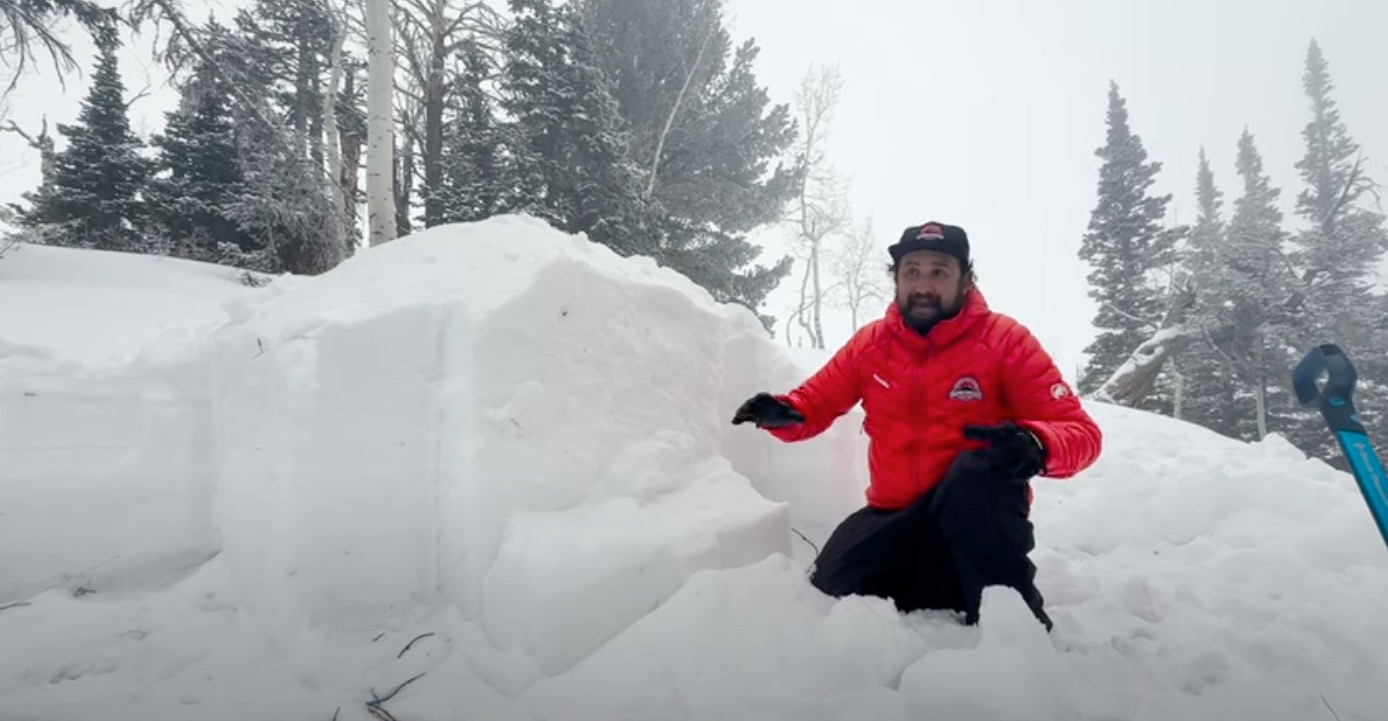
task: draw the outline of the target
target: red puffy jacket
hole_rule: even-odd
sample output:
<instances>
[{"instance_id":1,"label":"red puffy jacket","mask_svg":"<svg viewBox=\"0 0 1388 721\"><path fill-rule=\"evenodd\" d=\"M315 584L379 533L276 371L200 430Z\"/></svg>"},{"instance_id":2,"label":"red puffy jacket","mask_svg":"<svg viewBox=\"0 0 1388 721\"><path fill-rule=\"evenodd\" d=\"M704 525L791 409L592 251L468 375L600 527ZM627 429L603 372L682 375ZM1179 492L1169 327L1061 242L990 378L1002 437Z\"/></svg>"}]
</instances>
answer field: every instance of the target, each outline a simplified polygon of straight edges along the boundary
<instances>
[{"instance_id":1,"label":"red puffy jacket","mask_svg":"<svg viewBox=\"0 0 1388 721\"><path fill-rule=\"evenodd\" d=\"M939 323L924 337L903 324L898 306L893 301L884 317L861 328L824 366L794 391L778 396L806 416L804 423L768 431L787 443L813 438L861 400L865 411L864 428L870 440L868 504L883 508L902 508L938 483L960 451L985 445L963 438L962 427L971 424L995 424L1009 419L1033 432L1048 452L1043 477L1068 478L1090 466L1101 452L1102 433L1063 379L1059 369L1028 329L1008 316L991 311L978 288L972 288L958 316Z\"/></svg>"}]
</instances>

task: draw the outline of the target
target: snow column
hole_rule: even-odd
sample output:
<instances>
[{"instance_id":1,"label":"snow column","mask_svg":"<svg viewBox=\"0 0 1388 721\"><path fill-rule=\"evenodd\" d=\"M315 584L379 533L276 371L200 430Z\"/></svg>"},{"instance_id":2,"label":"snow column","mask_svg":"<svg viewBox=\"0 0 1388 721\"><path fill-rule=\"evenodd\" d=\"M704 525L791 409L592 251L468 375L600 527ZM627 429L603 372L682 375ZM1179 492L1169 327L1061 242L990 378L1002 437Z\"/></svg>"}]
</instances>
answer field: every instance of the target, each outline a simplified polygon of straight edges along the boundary
<instances>
[{"instance_id":1,"label":"snow column","mask_svg":"<svg viewBox=\"0 0 1388 721\"><path fill-rule=\"evenodd\" d=\"M443 345L448 324L465 320L442 305L418 305L267 341L247 335L231 346L242 351L240 359L229 351L219 374L217 415L223 436L220 515L226 557L249 606L260 608L287 622L363 631L379 628L384 620L430 604L437 589L439 451L446 408L467 405L444 380L461 369L451 366Z\"/></svg>"}]
</instances>

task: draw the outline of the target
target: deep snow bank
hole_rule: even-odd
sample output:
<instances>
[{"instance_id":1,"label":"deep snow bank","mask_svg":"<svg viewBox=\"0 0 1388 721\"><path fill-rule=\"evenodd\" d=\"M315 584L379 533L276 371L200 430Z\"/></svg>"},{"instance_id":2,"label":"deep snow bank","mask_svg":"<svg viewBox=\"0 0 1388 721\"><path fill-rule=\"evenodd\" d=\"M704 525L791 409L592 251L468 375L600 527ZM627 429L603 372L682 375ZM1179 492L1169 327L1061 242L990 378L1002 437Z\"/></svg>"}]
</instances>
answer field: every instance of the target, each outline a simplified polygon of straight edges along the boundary
<instances>
[{"instance_id":1,"label":"deep snow bank","mask_svg":"<svg viewBox=\"0 0 1388 721\"><path fill-rule=\"evenodd\" d=\"M217 551L213 517L215 439L212 435L208 387L194 350L197 340L229 318L220 303L259 292L240 282L241 273L231 268L168 258L19 244L0 257L0 605L51 586L121 588L157 584L191 568Z\"/></svg>"},{"instance_id":2,"label":"deep snow bank","mask_svg":"<svg viewBox=\"0 0 1388 721\"><path fill-rule=\"evenodd\" d=\"M427 231L369 251L320 278L278 284L259 297L229 307L235 320L212 340L214 420L219 438L219 519L225 556L248 606L285 621L360 631L393 614L457 603L468 616L480 614L497 645L527 649L545 674L565 669L669 596L698 569L742 566L793 549L787 498L834 499L805 505L824 524L861 498L848 471L858 464L850 442L802 453L780 468L765 439L727 435L732 408L753 391L798 380L750 312L715 304L703 290L645 260L622 260L607 249L529 219L510 217ZM763 481L773 501L760 495L740 470Z\"/></svg>"},{"instance_id":3,"label":"deep snow bank","mask_svg":"<svg viewBox=\"0 0 1388 721\"><path fill-rule=\"evenodd\" d=\"M199 331L228 320L220 304L229 299L256 295L257 289L241 283L243 272L228 267L173 258L114 252L19 244L0 255L0 359L21 355L76 362L85 367L123 365L153 341L191 340Z\"/></svg>"}]
</instances>

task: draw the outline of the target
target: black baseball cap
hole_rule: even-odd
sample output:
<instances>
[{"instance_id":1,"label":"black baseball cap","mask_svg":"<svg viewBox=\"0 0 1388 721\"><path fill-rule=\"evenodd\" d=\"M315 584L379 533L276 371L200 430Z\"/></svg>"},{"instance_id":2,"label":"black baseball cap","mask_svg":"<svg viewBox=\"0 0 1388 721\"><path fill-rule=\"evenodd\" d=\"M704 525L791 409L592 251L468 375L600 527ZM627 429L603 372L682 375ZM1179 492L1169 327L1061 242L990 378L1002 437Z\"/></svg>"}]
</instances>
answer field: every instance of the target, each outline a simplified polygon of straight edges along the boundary
<instances>
[{"instance_id":1,"label":"black baseball cap","mask_svg":"<svg viewBox=\"0 0 1388 721\"><path fill-rule=\"evenodd\" d=\"M908 253L923 250L927 250L945 253L958 259L962 268L967 269L970 265L970 248L967 234L962 227L932 221L907 227L903 232L899 240L888 248L894 266L899 265L901 258Z\"/></svg>"}]
</instances>

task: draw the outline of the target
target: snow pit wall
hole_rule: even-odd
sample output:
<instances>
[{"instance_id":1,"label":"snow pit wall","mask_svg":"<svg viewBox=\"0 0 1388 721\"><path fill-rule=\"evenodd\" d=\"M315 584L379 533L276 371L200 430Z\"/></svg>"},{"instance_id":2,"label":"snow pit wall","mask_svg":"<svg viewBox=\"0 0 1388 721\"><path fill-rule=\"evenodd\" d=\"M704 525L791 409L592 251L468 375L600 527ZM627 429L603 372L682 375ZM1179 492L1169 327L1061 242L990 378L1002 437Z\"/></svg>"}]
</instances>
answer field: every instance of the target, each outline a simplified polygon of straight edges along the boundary
<instances>
[{"instance_id":1,"label":"snow pit wall","mask_svg":"<svg viewBox=\"0 0 1388 721\"><path fill-rule=\"evenodd\" d=\"M716 303L684 278L524 219L506 218L478 224L437 228L373 249L326 275L237 311L217 350L217 416L223 443L221 520L227 557L249 604L294 622L361 631L408 610L455 603L483 624L499 648L523 648L551 674L578 660L663 600L699 569L742 565L792 550L791 506L828 525L861 502L861 488L852 483L855 424L793 449L752 428L729 426L732 409L755 390L795 384L804 373L784 359L751 313ZM631 603L598 602L617 583Z\"/></svg>"},{"instance_id":2,"label":"snow pit wall","mask_svg":"<svg viewBox=\"0 0 1388 721\"><path fill-rule=\"evenodd\" d=\"M785 390L807 374L769 339L751 312L714 303L702 289L644 259L626 259L525 217L438 228L369 251L318 278L282 278L265 291L225 306L231 322L194 342L150 346L159 361L76 382L72 368L53 372L46 391L40 373L3 374L5 397L23 399L0 408L4 511L30 520L0 524L8 593L30 593L115 557L146 579L190 566L219 551L234 575L242 606L287 628L313 624L347 632L375 630L451 604L481 619L494 644L524 649L546 673L559 673L666 599L699 569L747 565L775 553L810 557L790 524L820 544L833 524L861 504L862 437L857 418L846 418L817 440L788 446L749 426L731 427L731 410L757 390ZM92 498L90 514L73 509L76 488ZM620 585L629 603L611 605L608 590ZM27 514L9 512L45 498L44 507Z\"/></svg>"},{"instance_id":3,"label":"snow pit wall","mask_svg":"<svg viewBox=\"0 0 1388 721\"><path fill-rule=\"evenodd\" d=\"M52 588L78 589L84 586L109 590L162 583L214 555L217 545L213 512L215 473L208 461L216 455L206 386L194 380L186 368L134 362L121 372L86 374L74 366L37 365L26 359L9 358L0 369L0 605Z\"/></svg>"}]
</instances>

